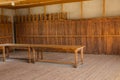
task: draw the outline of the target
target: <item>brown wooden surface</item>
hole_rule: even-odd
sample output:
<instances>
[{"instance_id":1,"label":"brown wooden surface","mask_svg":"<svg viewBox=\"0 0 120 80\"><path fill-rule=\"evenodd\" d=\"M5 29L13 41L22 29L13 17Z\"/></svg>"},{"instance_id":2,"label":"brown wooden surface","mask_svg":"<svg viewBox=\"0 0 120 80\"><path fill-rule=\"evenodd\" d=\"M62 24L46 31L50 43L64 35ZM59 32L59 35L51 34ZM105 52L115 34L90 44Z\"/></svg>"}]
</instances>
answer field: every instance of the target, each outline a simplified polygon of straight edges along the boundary
<instances>
[{"instance_id":1,"label":"brown wooden surface","mask_svg":"<svg viewBox=\"0 0 120 80\"><path fill-rule=\"evenodd\" d=\"M74 63L73 62L72 65L74 64L74 67L76 68L78 64L78 52L80 52L81 58L81 63L83 63L83 48L86 46L72 46L58 45L47 45L33 44L11 44L7 43L9 44L0 44L0 49L2 49L3 53L2 51L3 55L2 53L3 57L3 61L5 61L7 56L7 52L8 54L10 53L5 51L10 51L8 49L12 47L17 48L21 48L19 49L24 48L26 48L28 51L28 61L31 62L31 59L35 64L36 60L39 60L36 58L40 57L37 55L40 53L36 54L36 48L40 48L38 49L42 52L50 49L56 49L57 51L61 50L68 51L69 50L73 52L75 57L74 61L75 59ZM59 62L55 60L56 61L47 60L48 63L49 62L66 63L71 63L71 62ZM44 61L46 61L45 59L43 60L43 53L41 56L41 60ZM32 54L31 52L32 49Z\"/></svg>"},{"instance_id":2,"label":"brown wooden surface","mask_svg":"<svg viewBox=\"0 0 120 80\"><path fill-rule=\"evenodd\" d=\"M86 19L76 20L40 20L36 20L34 19L30 21L31 25L27 26L24 25L26 25L28 21L23 21L21 22L19 18L22 18L21 17L17 18L17 19L15 23L16 25L16 43L28 43L28 42L32 44L38 44L55 45L84 45L86 46L85 51L86 53L99 54L120 54L120 43L119 45L120 39L120 17L101 18ZM30 42L26 40L28 40L29 38Z\"/></svg>"},{"instance_id":3,"label":"brown wooden surface","mask_svg":"<svg viewBox=\"0 0 120 80\"><path fill-rule=\"evenodd\" d=\"M13 37L12 28L12 24L9 20L10 17L6 16L0 15L0 44L8 43L12 43L13 41Z\"/></svg>"}]
</instances>

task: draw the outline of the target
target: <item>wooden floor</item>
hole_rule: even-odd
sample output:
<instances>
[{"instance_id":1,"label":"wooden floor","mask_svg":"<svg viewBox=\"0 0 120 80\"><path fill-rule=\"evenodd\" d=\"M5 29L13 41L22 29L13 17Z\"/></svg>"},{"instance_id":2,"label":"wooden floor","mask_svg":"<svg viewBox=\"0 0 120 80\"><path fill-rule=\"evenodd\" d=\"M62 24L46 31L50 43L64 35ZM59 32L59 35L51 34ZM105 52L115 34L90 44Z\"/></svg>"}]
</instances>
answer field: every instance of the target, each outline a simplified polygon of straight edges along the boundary
<instances>
[{"instance_id":1,"label":"wooden floor","mask_svg":"<svg viewBox=\"0 0 120 80\"><path fill-rule=\"evenodd\" d=\"M11 57L9 60L8 58L6 62L2 62L2 60L0 60L0 80L120 80L120 56L118 55L100 55L86 54L85 57L84 63L83 65L79 64L78 68L73 68L73 66L64 64L46 63L38 62L34 64L30 64L26 62L27 61L23 59L27 57L26 52L18 52L14 53L11 53ZM52 53L54 54L48 53L46 55L45 53L45 58L47 58L51 59L51 56L54 59L63 60L61 61L68 60L73 60L72 54L66 53L67 54L60 53L62 54L56 53ZM22 60L19 59L22 58ZM14 59L11 59L12 58L14 58ZM16 60L15 58L17 58Z\"/></svg>"}]
</instances>

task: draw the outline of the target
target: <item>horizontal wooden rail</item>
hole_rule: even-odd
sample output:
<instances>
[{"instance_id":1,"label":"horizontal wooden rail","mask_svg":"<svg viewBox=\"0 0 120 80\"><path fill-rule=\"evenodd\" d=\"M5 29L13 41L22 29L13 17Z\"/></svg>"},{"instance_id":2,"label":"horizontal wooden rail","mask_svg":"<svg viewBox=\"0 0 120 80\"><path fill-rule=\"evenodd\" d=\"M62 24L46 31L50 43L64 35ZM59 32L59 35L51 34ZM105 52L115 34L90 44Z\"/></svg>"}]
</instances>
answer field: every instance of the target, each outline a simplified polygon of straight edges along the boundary
<instances>
[{"instance_id":1,"label":"horizontal wooden rail","mask_svg":"<svg viewBox=\"0 0 120 80\"><path fill-rule=\"evenodd\" d=\"M18 37L120 37L120 35L22 35L20 36L15 36Z\"/></svg>"},{"instance_id":2,"label":"horizontal wooden rail","mask_svg":"<svg viewBox=\"0 0 120 80\"><path fill-rule=\"evenodd\" d=\"M12 38L14 36L0 36L0 38Z\"/></svg>"}]
</instances>

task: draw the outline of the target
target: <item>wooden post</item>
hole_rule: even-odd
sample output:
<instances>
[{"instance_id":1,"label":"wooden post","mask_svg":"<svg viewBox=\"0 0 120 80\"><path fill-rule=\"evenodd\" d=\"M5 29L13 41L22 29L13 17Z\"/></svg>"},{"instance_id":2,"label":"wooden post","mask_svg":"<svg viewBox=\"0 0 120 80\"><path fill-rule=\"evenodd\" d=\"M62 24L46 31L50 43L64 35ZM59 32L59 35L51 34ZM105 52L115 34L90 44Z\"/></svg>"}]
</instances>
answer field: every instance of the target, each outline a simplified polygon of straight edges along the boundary
<instances>
[{"instance_id":1,"label":"wooden post","mask_svg":"<svg viewBox=\"0 0 120 80\"><path fill-rule=\"evenodd\" d=\"M106 13L106 0L103 0L103 17L105 17Z\"/></svg>"},{"instance_id":2,"label":"wooden post","mask_svg":"<svg viewBox=\"0 0 120 80\"><path fill-rule=\"evenodd\" d=\"M83 18L83 1L81 1L80 4L81 4L80 9L81 9L80 12L80 18Z\"/></svg>"}]
</instances>

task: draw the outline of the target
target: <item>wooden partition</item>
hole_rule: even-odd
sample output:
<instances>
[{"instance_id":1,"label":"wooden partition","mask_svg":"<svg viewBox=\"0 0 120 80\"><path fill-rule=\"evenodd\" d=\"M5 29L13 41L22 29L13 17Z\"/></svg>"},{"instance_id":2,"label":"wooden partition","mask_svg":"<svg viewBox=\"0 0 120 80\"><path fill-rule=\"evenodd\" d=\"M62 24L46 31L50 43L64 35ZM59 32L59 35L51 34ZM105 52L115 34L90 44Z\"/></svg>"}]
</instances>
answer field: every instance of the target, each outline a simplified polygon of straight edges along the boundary
<instances>
[{"instance_id":1,"label":"wooden partition","mask_svg":"<svg viewBox=\"0 0 120 80\"><path fill-rule=\"evenodd\" d=\"M42 20L37 16L30 15L28 16L16 16L15 19L16 37L16 43L23 43L40 44L48 44L65 45L84 45L86 46L85 51L86 53L101 54L120 54L120 17L102 18L87 19L77 20Z\"/></svg>"},{"instance_id":2,"label":"wooden partition","mask_svg":"<svg viewBox=\"0 0 120 80\"><path fill-rule=\"evenodd\" d=\"M6 16L0 15L0 44L7 43L12 43L13 41L12 27L12 23L9 21L10 17Z\"/></svg>"}]
</instances>

